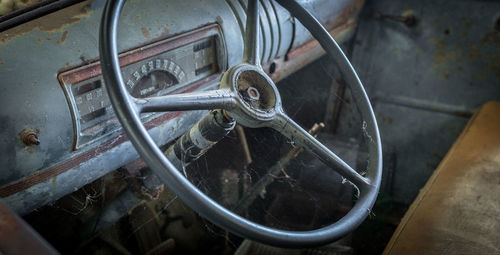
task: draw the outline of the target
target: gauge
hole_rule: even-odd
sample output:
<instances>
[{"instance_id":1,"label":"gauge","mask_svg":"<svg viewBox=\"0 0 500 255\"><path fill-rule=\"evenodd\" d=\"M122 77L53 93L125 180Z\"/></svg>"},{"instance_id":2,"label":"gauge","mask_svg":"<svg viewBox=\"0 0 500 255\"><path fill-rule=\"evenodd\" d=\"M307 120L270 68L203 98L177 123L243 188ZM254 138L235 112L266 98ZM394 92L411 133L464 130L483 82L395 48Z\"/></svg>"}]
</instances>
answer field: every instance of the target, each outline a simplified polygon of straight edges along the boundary
<instances>
[{"instance_id":1,"label":"gauge","mask_svg":"<svg viewBox=\"0 0 500 255\"><path fill-rule=\"evenodd\" d=\"M157 93L164 90L169 87L174 86L172 85L178 84L178 80L171 74L165 71L156 70L149 73L140 79L131 91L131 95L135 97L146 97Z\"/></svg>"},{"instance_id":2,"label":"gauge","mask_svg":"<svg viewBox=\"0 0 500 255\"><path fill-rule=\"evenodd\" d=\"M165 59L158 59L154 60L151 60L139 67L139 70L135 70L132 74L133 77L127 80L126 85L131 95L138 98L142 98L158 94L161 92L168 92L170 87L180 83L183 83L186 76L181 67L171 60Z\"/></svg>"}]
</instances>

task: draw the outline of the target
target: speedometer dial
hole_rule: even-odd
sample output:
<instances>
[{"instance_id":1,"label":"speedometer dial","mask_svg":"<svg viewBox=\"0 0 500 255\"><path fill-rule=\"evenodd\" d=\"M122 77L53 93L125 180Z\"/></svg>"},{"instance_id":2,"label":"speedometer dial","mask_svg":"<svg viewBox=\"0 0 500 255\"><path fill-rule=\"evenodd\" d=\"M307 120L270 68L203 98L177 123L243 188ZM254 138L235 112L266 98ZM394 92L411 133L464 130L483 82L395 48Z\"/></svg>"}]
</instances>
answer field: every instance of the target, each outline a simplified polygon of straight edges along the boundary
<instances>
[{"instance_id":1,"label":"speedometer dial","mask_svg":"<svg viewBox=\"0 0 500 255\"><path fill-rule=\"evenodd\" d=\"M171 74L165 71L156 70L149 73L145 76L140 79L131 91L131 95L138 98L143 97L147 97L153 95L170 87L176 84L178 84L178 80Z\"/></svg>"},{"instance_id":2,"label":"speedometer dial","mask_svg":"<svg viewBox=\"0 0 500 255\"><path fill-rule=\"evenodd\" d=\"M131 78L127 80L126 84L131 95L138 98L142 98L153 95L157 95L161 92L165 92L169 91L168 88L183 82L186 76L182 68L173 61L166 59L158 59L154 60L151 60L144 64L137 70L134 71Z\"/></svg>"}]
</instances>

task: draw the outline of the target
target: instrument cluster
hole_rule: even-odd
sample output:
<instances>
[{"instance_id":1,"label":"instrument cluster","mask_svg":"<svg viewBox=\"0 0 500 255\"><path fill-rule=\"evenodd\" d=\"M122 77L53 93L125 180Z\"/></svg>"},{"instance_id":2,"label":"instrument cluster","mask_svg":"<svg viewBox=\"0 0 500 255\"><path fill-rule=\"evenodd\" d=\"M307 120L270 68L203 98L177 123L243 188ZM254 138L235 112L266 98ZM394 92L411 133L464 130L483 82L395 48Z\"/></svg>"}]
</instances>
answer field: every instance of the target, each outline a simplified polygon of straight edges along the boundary
<instances>
[{"instance_id":1,"label":"instrument cluster","mask_svg":"<svg viewBox=\"0 0 500 255\"><path fill-rule=\"evenodd\" d=\"M215 25L212 25L184 34L170 38L120 54L120 63L125 84L130 93L133 97L140 98L187 92L197 89L202 89L219 77L225 67L225 51L219 27ZM73 116L75 133L74 150L79 149L86 145L106 137L111 138L112 134L117 133L121 128L115 116L106 91L100 68L100 63L97 61L91 64L59 74L59 80L66 94ZM166 113L151 113L140 115L144 123Z\"/></svg>"}]
</instances>

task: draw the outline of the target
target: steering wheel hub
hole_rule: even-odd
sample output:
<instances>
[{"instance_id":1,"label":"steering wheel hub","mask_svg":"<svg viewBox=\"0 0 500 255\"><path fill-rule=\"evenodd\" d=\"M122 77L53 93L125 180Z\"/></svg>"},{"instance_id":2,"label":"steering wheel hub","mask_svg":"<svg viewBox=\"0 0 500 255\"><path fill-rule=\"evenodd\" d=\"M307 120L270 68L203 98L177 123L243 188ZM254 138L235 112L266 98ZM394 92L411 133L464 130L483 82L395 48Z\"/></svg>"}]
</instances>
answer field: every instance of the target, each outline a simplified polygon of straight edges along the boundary
<instances>
[{"instance_id":1,"label":"steering wheel hub","mask_svg":"<svg viewBox=\"0 0 500 255\"><path fill-rule=\"evenodd\" d=\"M273 88L274 84L270 84L268 80L261 74L253 70L243 71L244 72L239 73L236 79L236 88L238 92L239 97L248 105L254 110L263 111L268 111L275 107L276 103L276 94Z\"/></svg>"},{"instance_id":2,"label":"steering wheel hub","mask_svg":"<svg viewBox=\"0 0 500 255\"><path fill-rule=\"evenodd\" d=\"M222 79L220 87L222 89L227 88L233 92L238 106L234 109L229 111L231 116L244 125L252 127L258 127L262 126L262 122L273 120L276 114L282 111L281 99L277 87L267 74L258 67L254 65L244 63L234 66L227 71Z\"/></svg>"}]
</instances>

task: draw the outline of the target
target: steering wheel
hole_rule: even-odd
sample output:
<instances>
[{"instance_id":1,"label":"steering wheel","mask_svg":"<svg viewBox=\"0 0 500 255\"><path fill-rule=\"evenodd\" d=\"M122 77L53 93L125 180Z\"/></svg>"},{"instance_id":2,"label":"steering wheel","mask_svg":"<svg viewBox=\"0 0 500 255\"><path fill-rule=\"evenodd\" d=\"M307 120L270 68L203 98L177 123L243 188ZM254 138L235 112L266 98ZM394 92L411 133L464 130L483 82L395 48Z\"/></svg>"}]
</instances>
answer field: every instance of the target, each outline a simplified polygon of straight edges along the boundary
<instances>
[{"instance_id":1,"label":"steering wheel","mask_svg":"<svg viewBox=\"0 0 500 255\"><path fill-rule=\"evenodd\" d=\"M161 96L146 98L134 98L128 92L122 77L117 52L117 29L120 13L126 0L108 0L104 10L100 27L99 44L101 67L107 90L113 108L126 133L141 157L161 180L191 208L220 227L240 236L272 245L288 247L299 247L319 245L331 242L354 230L368 215L376 199L381 180L382 162L381 143L378 128L372 107L361 82L351 64L336 42L319 22L297 2L289 0L276 0L307 28L328 54L337 64L346 82L349 86L354 100L357 105L363 121L362 129L367 141L369 156L365 177L361 175L286 115L282 107L280 95L276 86L261 68L259 56L259 0L248 0L243 63L229 68L222 77L219 88L215 90ZM248 220L221 206L195 187L166 157L150 136L141 122L139 115L146 112L200 110L223 109L241 125L252 128L263 127L273 128L315 155L330 168L334 168L359 189L360 195L354 206L343 218L332 224L318 229L306 231L293 231L271 228ZM242 91L252 90L259 102L249 101Z\"/></svg>"}]
</instances>

